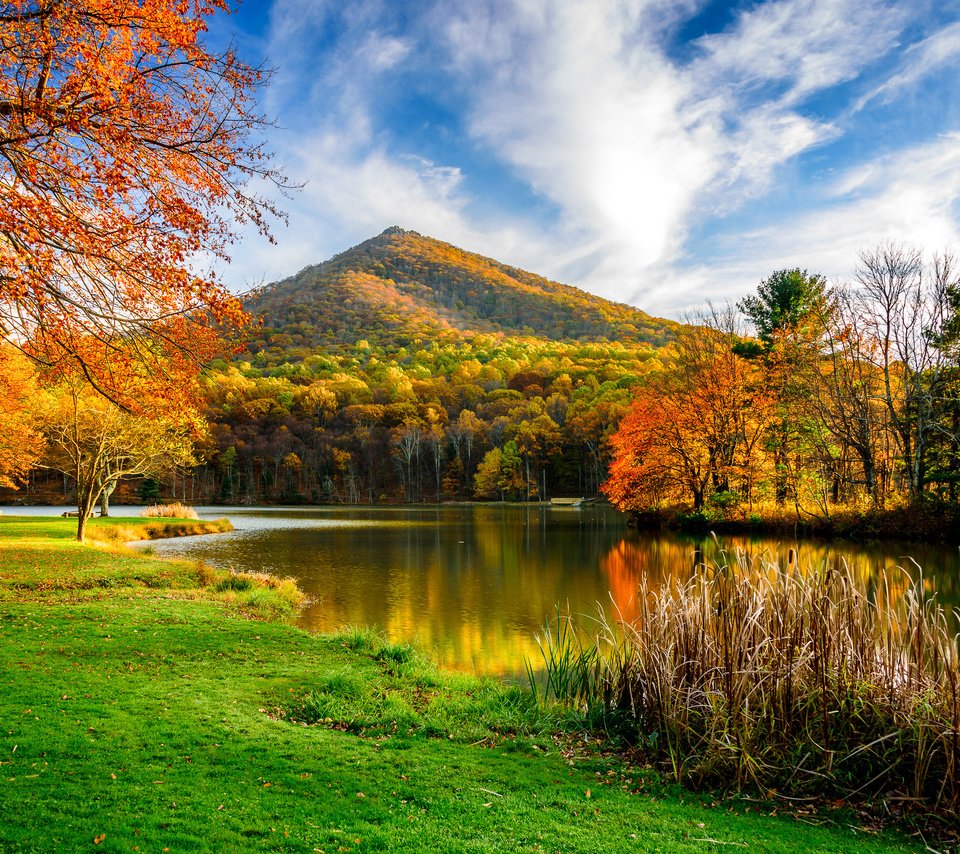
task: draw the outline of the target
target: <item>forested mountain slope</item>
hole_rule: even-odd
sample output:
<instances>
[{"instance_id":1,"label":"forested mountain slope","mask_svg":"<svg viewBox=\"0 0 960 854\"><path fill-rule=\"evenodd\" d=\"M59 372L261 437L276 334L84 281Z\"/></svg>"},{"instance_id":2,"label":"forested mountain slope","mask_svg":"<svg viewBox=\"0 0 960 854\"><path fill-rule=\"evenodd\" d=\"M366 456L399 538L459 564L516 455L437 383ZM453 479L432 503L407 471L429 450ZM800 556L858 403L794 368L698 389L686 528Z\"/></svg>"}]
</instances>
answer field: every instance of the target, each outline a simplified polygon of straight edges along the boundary
<instances>
[{"instance_id":1,"label":"forested mountain slope","mask_svg":"<svg viewBox=\"0 0 960 854\"><path fill-rule=\"evenodd\" d=\"M191 501L259 503L415 501L475 498L544 498L559 494L594 497L606 476L610 453L607 441L633 399L634 390L675 358L678 325L411 232L392 227L373 239L247 297L246 306L261 323L234 361L212 363L203 382L212 440L204 450L205 463L174 485L174 495Z\"/></svg>"},{"instance_id":2,"label":"forested mountain slope","mask_svg":"<svg viewBox=\"0 0 960 854\"><path fill-rule=\"evenodd\" d=\"M247 297L246 308L264 322L250 349L295 356L296 351L350 347L361 339L388 351L425 342L455 343L477 334L500 333L555 341L584 342L618 341L626 345L642 343L659 346L671 340L677 323L654 318L634 307L618 304L411 231L394 227L316 266L309 266L292 277L265 287Z\"/></svg>"}]
</instances>

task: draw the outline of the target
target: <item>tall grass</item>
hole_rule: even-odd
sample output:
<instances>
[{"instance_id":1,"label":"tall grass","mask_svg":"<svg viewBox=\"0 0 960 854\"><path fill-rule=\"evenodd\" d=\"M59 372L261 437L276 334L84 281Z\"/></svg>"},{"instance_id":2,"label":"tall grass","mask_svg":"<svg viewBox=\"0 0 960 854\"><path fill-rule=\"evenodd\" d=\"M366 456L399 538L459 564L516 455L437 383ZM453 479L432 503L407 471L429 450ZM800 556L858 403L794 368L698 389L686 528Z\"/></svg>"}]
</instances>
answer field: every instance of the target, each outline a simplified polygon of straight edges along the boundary
<instances>
[{"instance_id":1,"label":"tall grass","mask_svg":"<svg viewBox=\"0 0 960 854\"><path fill-rule=\"evenodd\" d=\"M194 508L178 502L160 505L150 505L144 508L140 513L140 517L172 518L191 519L199 519L198 515Z\"/></svg>"},{"instance_id":2,"label":"tall grass","mask_svg":"<svg viewBox=\"0 0 960 854\"><path fill-rule=\"evenodd\" d=\"M628 625L600 616L595 633L584 632L570 617L559 617L540 640L545 672L534 686L541 697L577 706L591 723L635 745L690 785L736 785L789 795L871 796L890 793L951 807L960 801L960 711L957 643L943 609L906 572L888 576L879 587L866 588L843 567L807 573L740 555L729 565L702 568L688 581L640 587L640 617Z\"/></svg>"}]
</instances>

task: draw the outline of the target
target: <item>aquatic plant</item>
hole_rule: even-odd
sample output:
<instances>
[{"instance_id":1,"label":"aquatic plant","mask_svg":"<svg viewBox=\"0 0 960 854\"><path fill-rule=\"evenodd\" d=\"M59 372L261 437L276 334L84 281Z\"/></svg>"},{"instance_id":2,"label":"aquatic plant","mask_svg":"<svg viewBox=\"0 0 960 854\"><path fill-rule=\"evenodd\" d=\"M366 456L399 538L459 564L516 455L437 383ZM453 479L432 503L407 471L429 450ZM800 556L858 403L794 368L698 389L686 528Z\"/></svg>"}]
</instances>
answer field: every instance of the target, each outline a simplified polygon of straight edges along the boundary
<instances>
[{"instance_id":1,"label":"aquatic plant","mask_svg":"<svg viewBox=\"0 0 960 854\"><path fill-rule=\"evenodd\" d=\"M195 519L199 518L197 512L190 506L178 502L166 504L146 506L140 513L140 517L172 518Z\"/></svg>"},{"instance_id":2,"label":"aquatic plant","mask_svg":"<svg viewBox=\"0 0 960 854\"><path fill-rule=\"evenodd\" d=\"M694 786L734 785L795 796L831 794L839 797L889 795L955 807L960 799L960 711L957 642L944 609L927 593L921 573L917 579L903 571L883 576L880 585L868 587L843 566L804 573L791 563L783 568L764 559L750 561L741 554L727 564L701 567L688 581L640 585L638 618L626 624L600 613L594 633L582 630L569 615L559 616L540 639L544 674L532 683L542 703L553 699L577 708L592 726L600 727L664 765L679 780Z\"/></svg>"}]
</instances>

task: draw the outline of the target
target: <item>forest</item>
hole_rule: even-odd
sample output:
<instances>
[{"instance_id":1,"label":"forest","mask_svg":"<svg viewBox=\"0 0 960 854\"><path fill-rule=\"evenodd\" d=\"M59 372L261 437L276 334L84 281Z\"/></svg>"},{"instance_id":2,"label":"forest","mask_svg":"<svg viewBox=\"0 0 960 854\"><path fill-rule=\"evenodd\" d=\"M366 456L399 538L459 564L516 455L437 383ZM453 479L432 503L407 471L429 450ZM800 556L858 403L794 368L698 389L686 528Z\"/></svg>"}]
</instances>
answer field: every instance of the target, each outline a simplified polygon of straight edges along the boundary
<instances>
[{"instance_id":1,"label":"forest","mask_svg":"<svg viewBox=\"0 0 960 854\"><path fill-rule=\"evenodd\" d=\"M871 510L933 502L957 503L960 474L960 281L956 258L944 254L927 259L902 245L888 243L860 253L855 282L830 288L821 276L797 269L776 271L736 307L710 312L700 328L685 330L678 340L676 360L637 390L635 401L611 441L614 460L604 491L615 505L634 514L665 506L682 506L712 521L774 507L788 510L797 519L826 520L840 508ZM751 337L743 332L748 320Z\"/></svg>"},{"instance_id":2,"label":"forest","mask_svg":"<svg viewBox=\"0 0 960 854\"><path fill-rule=\"evenodd\" d=\"M159 455L141 438L142 458L110 463L93 480L118 500L180 499L196 503L356 503L605 498L632 515L679 513L711 524L726 520L828 520L842 510L859 512L933 501L956 505L960 494L960 297L957 262L950 254L928 258L892 242L860 253L855 282L830 286L822 276L799 269L776 270L739 304L709 308L682 324L655 318L395 227L332 260L247 297L245 306L260 319L232 357L213 360L198 381L193 419L165 415L167 442ZM57 461L55 429L48 424L46 458L28 472L19 499L67 500L73 496L77 460Z\"/></svg>"}]
</instances>

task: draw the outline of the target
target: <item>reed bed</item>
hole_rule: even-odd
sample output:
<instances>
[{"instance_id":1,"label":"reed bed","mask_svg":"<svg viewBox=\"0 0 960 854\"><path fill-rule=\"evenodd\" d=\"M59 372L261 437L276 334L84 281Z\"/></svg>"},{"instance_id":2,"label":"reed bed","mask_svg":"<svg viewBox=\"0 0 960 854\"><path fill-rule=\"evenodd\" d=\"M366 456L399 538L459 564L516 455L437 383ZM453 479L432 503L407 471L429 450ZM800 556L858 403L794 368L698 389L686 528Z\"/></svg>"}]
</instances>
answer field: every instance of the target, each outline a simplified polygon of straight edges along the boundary
<instances>
[{"instance_id":1,"label":"reed bed","mask_svg":"<svg viewBox=\"0 0 960 854\"><path fill-rule=\"evenodd\" d=\"M944 609L925 592L923 582L900 570L872 588L854 578L845 566L808 572L738 555L729 565L703 567L687 581L640 587L640 616L629 625L600 615L595 632L585 632L568 616L558 618L540 639L545 671L532 684L541 701L555 700L578 707L590 724L627 741L667 767L678 780L696 787L733 785L791 797L898 797L955 809L960 798L960 764L957 642Z\"/></svg>"},{"instance_id":2,"label":"reed bed","mask_svg":"<svg viewBox=\"0 0 960 854\"><path fill-rule=\"evenodd\" d=\"M168 518L199 519L198 514L192 507L178 502L159 505L151 505L144 508L140 513L140 517L159 518Z\"/></svg>"}]
</instances>

